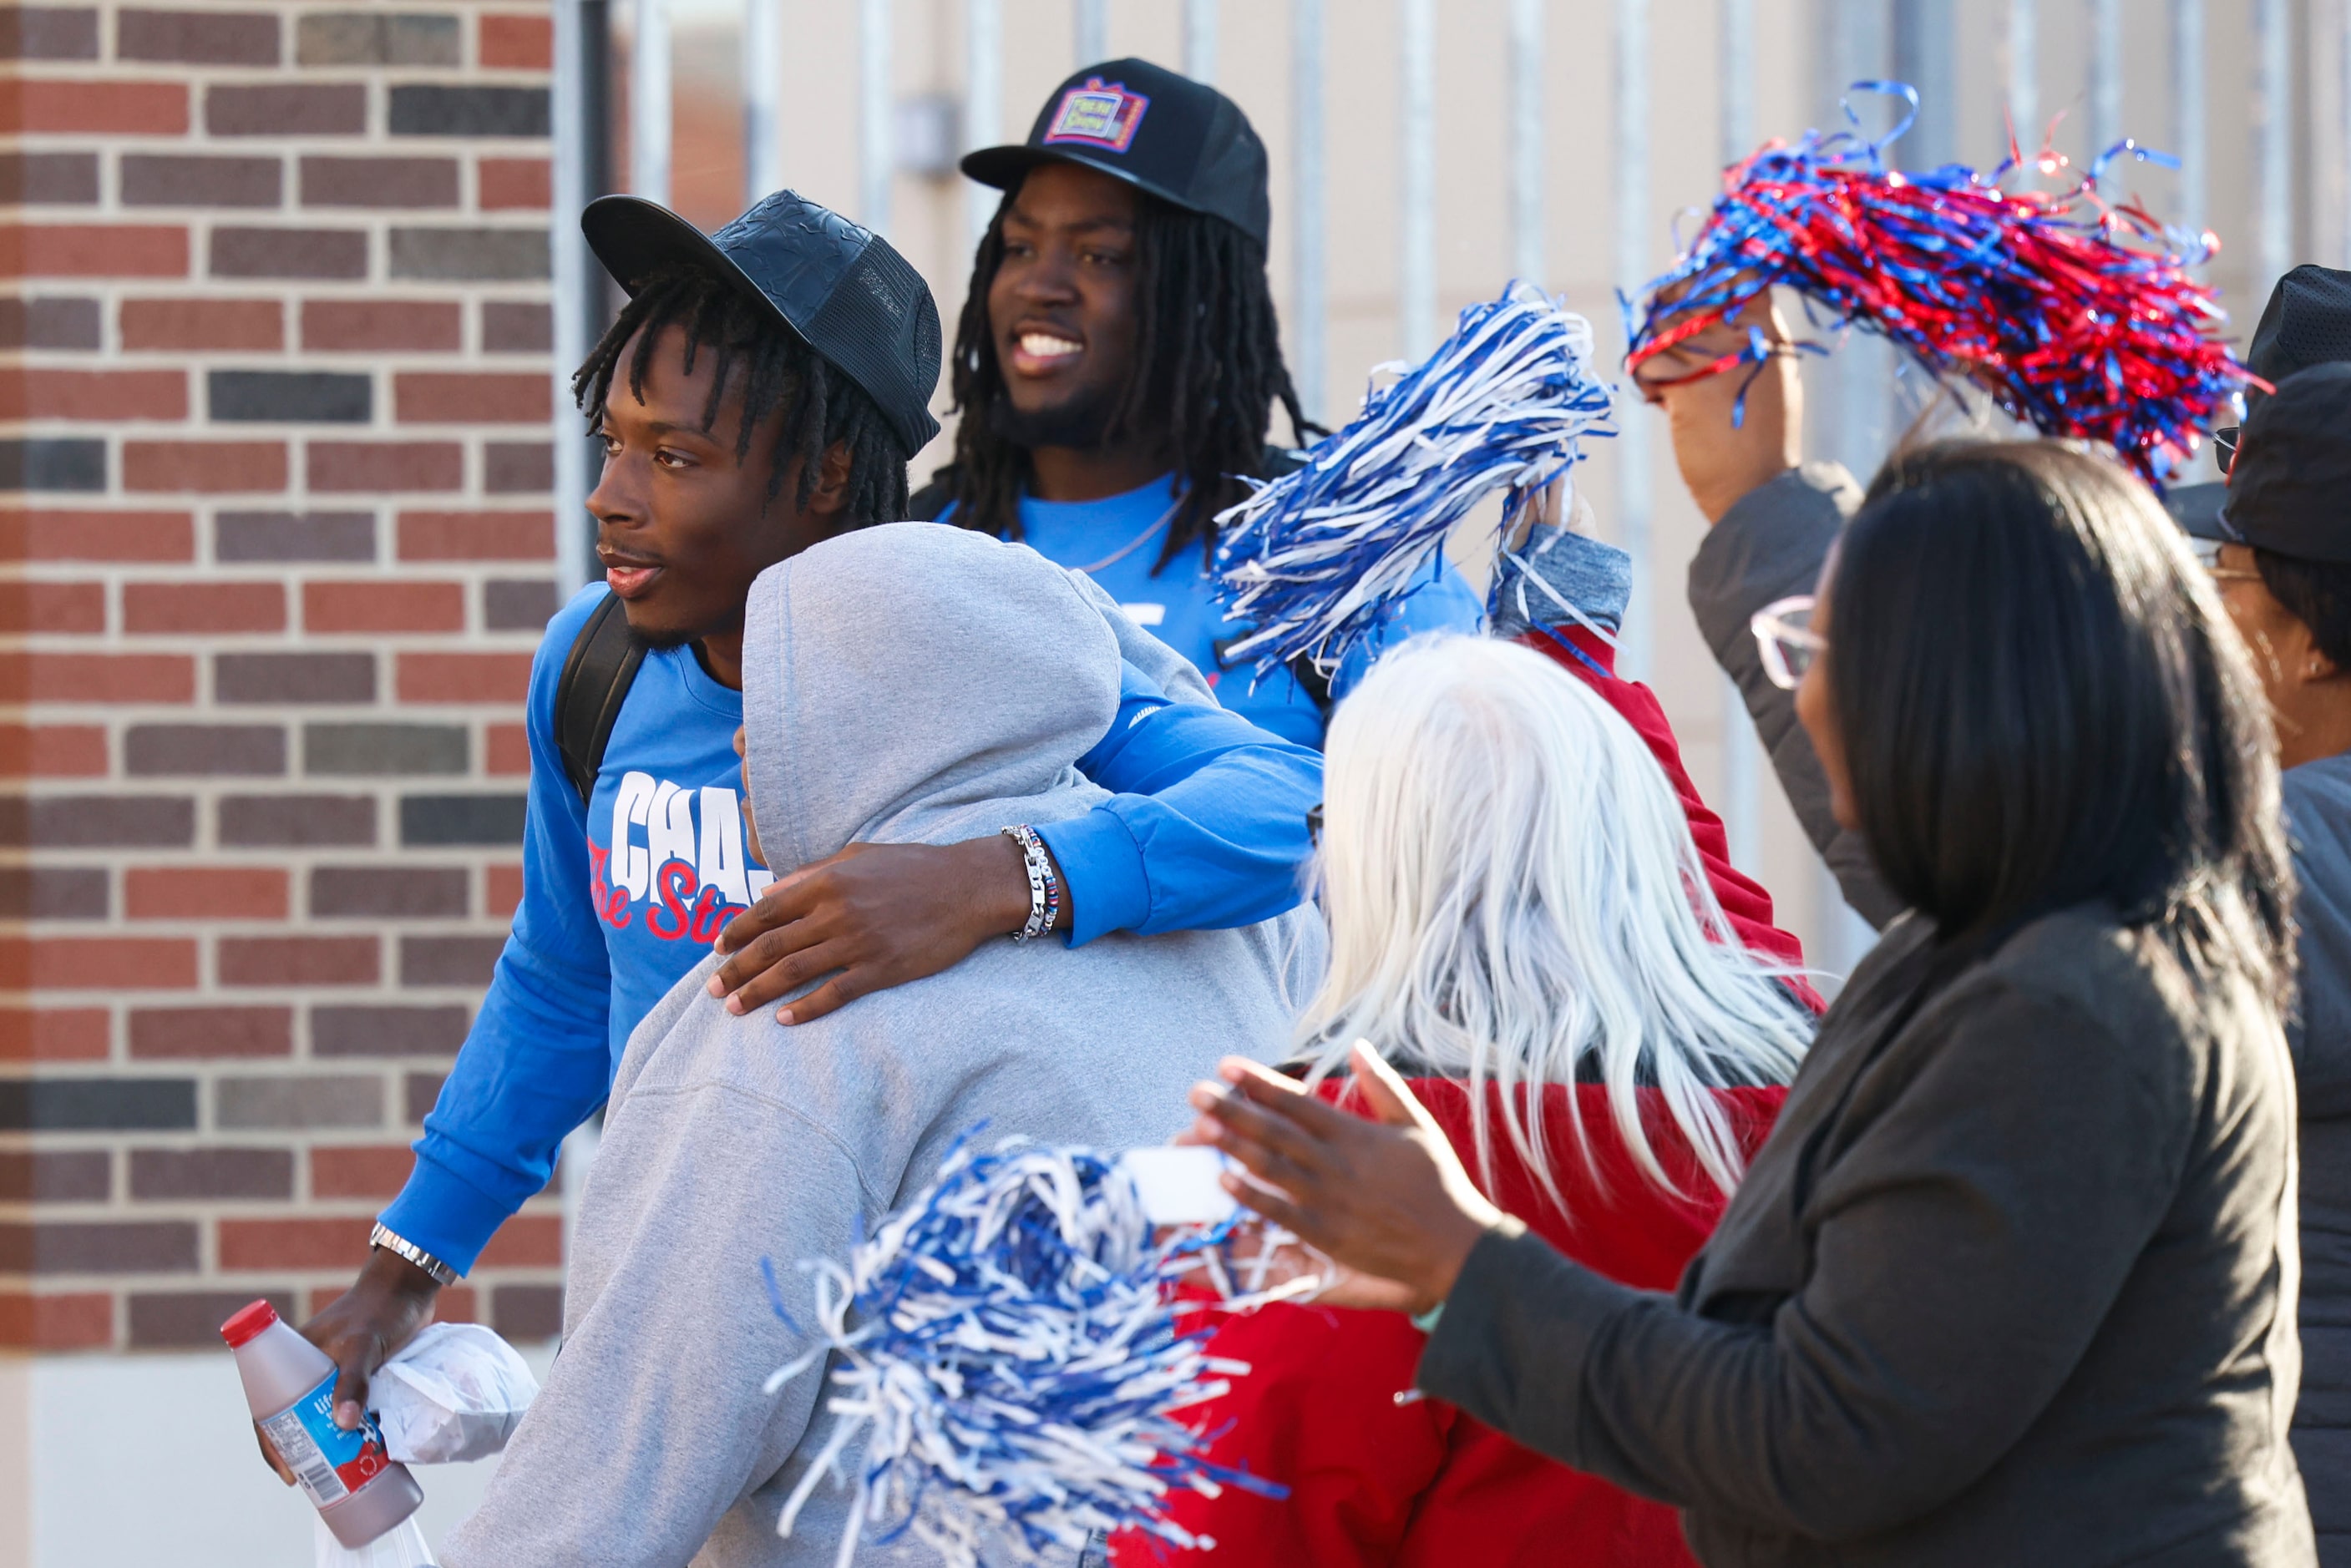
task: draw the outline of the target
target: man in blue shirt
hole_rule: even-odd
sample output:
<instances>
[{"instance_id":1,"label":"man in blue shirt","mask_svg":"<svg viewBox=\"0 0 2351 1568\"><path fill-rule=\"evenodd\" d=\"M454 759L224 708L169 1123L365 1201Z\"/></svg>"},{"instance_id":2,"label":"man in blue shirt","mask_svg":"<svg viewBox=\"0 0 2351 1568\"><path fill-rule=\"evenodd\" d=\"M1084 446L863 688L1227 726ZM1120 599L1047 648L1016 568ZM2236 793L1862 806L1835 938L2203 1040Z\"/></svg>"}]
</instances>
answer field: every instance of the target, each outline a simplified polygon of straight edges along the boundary
<instances>
[{"instance_id":1,"label":"man in blue shirt","mask_svg":"<svg viewBox=\"0 0 2351 1568\"><path fill-rule=\"evenodd\" d=\"M855 994L949 967L989 937L1020 930L1032 913L1027 857L1003 836L952 846L864 846L773 880L746 838L737 787L745 604L762 570L840 531L904 515L906 459L936 431L925 405L936 378L941 333L926 286L883 240L791 192L777 193L710 238L651 202L606 197L582 218L592 248L632 296L575 382L607 451L601 482L590 500L606 576L558 614L535 661L526 716L532 761L523 901L484 1004L418 1144L414 1173L381 1220L359 1282L303 1330L338 1361L337 1419L357 1424L372 1369L429 1316L434 1293L466 1271L498 1224L547 1182L561 1139L603 1101L630 1032L732 920L799 933L773 994L841 971L783 1014L813 1017ZM1064 894L1057 925L1072 943L1113 929L1158 930L1253 924L1295 904L1308 810L1320 794L1319 759L1217 709L1196 673L1098 598L1126 659L1118 718L1080 767L1117 797L1082 817L1038 828ZM612 686L601 758L580 772L558 706L589 644L582 631L617 599L643 658L632 678Z\"/></svg>"},{"instance_id":2,"label":"man in blue shirt","mask_svg":"<svg viewBox=\"0 0 2351 1568\"><path fill-rule=\"evenodd\" d=\"M1078 71L1049 98L1025 143L977 151L962 161L966 174L1007 194L979 246L952 359L952 389L961 416L954 462L914 499L914 513L1023 540L1059 564L1087 574L1142 623L1207 672L1224 707L1289 740L1320 747L1326 708L1386 641L1429 628L1478 629L1479 604L1440 557L1329 682L1308 667L1253 682L1247 669L1224 670L1218 649L1246 628L1224 618L1210 589L1217 514L1248 495L1247 479L1280 472L1285 457L1266 443L1274 404L1280 404L1296 441L1320 431L1305 421L1283 362L1265 266L1270 214L1265 150L1239 107L1216 90L1138 59L1118 59Z\"/></svg>"}]
</instances>

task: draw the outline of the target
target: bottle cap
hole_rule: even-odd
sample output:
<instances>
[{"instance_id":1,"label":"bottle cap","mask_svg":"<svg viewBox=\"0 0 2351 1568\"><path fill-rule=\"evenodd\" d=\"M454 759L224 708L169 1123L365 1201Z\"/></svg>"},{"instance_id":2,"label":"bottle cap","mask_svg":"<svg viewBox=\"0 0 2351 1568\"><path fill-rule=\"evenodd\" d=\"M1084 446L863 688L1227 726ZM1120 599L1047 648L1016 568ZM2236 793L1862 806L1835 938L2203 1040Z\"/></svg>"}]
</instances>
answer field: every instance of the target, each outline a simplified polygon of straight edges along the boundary
<instances>
[{"instance_id":1,"label":"bottle cap","mask_svg":"<svg viewBox=\"0 0 2351 1568\"><path fill-rule=\"evenodd\" d=\"M220 1331L223 1338L232 1349L242 1347L280 1321L278 1314L266 1299L256 1301L239 1311L222 1324Z\"/></svg>"}]
</instances>

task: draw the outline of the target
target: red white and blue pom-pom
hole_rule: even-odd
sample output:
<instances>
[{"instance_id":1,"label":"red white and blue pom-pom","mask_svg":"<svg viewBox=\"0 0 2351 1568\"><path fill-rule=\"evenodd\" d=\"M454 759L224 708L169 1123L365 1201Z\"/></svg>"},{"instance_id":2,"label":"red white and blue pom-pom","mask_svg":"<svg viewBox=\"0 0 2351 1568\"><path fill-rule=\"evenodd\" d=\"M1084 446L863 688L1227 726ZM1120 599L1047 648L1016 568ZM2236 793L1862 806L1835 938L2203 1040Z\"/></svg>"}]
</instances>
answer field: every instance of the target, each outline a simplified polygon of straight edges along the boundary
<instances>
[{"instance_id":1,"label":"red white and blue pom-pom","mask_svg":"<svg viewBox=\"0 0 2351 1568\"><path fill-rule=\"evenodd\" d=\"M1302 467L1264 484L1218 517L1217 591L1228 615L1251 627L1226 650L1228 659L1252 663L1259 679L1303 657L1327 677L1376 622L1383 607L1404 595L1458 524L1490 493L1506 491L1505 531L1523 496L1546 486L1580 459L1583 437L1613 435L1611 393L1593 371L1591 324L1530 284L1514 281L1499 298L1464 309L1453 334L1417 367L1380 366L1357 419L1306 451Z\"/></svg>"},{"instance_id":2,"label":"red white and blue pom-pom","mask_svg":"<svg viewBox=\"0 0 2351 1568\"><path fill-rule=\"evenodd\" d=\"M1172 1284L1222 1232L1192 1231L1175 1243L1158 1243L1134 1182L1112 1155L1013 1141L977 1153L966 1134L928 1187L841 1263L816 1260L816 1345L768 1380L770 1392L837 1355L829 1408L842 1419L785 1505L778 1532L789 1537L803 1505L824 1477L856 1489L838 1561L850 1563L862 1538L885 1542L911 1535L956 1568L1066 1559L1095 1532L1134 1529L1179 1548L1213 1546L1166 1518L1164 1500L1180 1487L1214 1496L1229 1484L1280 1498L1287 1489L1205 1459L1203 1438L1178 1419L1185 1408L1222 1395L1247 1366L1205 1355L1206 1332L1179 1334Z\"/></svg>"},{"instance_id":3,"label":"red white and blue pom-pom","mask_svg":"<svg viewBox=\"0 0 2351 1568\"><path fill-rule=\"evenodd\" d=\"M1685 254L1646 289L1637 328L1628 317L1628 367L1635 369L1779 286L1793 291L1829 319L1885 335L1941 380L1973 382L2004 410L2047 436L2105 442L2154 483L2185 462L2252 379L2215 336L2224 318L2213 289L2191 274L2219 248L2215 237L2166 228L2136 202L2111 203L2097 190L2107 166L2124 156L2176 168L2177 161L2125 140L2102 154L2076 184L2061 192L2004 191L1999 182L2022 164L2015 151L1989 175L1958 164L1909 173L1885 167L1884 151L1911 123L1908 114L1884 138L1811 131L1792 147L1776 140L1724 173L1724 192ZM1724 372L1773 352L1760 328L1750 327L1749 344L1676 380ZM1917 93L1904 83L1858 82L1852 90L1896 96L1916 111ZM2032 166L2053 174L2064 161L2046 152Z\"/></svg>"}]
</instances>

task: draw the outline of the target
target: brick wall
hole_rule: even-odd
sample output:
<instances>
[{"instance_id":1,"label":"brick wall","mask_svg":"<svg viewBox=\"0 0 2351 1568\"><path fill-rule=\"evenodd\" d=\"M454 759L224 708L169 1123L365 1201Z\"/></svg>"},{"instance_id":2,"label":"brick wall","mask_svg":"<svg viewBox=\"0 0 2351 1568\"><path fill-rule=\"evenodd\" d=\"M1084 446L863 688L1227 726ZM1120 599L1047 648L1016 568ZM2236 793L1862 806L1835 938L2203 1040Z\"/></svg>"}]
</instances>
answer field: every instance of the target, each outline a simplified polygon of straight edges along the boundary
<instances>
[{"instance_id":1,"label":"brick wall","mask_svg":"<svg viewBox=\"0 0 2351 1568\"><path fill-rule=\"evenodd\" d=\"M70 1350L203 1345L229 1309L261 1293L300 1311L347 1282L478 997L517 898L526 763L518 712L532 647L557 598L551 514L547 10L510 5L109 5L0 9L0 1346ZM476 1314L521 1339L552 1332L559 1276L559 1215L548 1195L507 1227L444 1314Z\"/></svg>"}]
</instances>

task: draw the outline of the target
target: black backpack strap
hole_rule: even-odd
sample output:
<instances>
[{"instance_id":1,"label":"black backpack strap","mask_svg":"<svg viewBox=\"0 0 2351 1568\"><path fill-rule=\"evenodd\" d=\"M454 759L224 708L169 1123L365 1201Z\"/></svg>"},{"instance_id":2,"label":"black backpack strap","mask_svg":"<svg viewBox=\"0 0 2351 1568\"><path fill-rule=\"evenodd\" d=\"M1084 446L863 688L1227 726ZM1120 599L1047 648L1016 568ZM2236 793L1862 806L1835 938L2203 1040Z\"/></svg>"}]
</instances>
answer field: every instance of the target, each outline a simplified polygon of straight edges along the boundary
<instances>
[{"instance_id":1,"label":"black backpack strap","mask_svg":"<svg viewBox=\"0 0 2351 1568\"><path fill-rule=\"evenodd\" d=\"M609 594L594 609L569 649L555 694L553 739L568 776L585 805L590 802L614 724L644 656L644 646L631 635L620 597Z\"/></svg>"}]
</instances>

